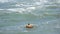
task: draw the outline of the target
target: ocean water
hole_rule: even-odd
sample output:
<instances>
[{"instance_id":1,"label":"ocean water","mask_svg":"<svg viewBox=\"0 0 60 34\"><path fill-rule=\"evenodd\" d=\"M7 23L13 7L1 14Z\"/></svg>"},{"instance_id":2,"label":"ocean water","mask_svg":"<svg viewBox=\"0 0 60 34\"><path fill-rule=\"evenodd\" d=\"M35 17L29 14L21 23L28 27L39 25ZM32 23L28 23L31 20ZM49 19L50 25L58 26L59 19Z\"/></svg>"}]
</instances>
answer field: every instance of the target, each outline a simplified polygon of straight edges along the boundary
<instances>
[{"instance_id":1,"label":"ocean water","mask_svg":"<svg viewBox=\"0 0 60 34\"><path fill-rule=\"evenodd\" d=\"M60 0L0 0L0 34L60 34ZM28 24L29 23L34 24L34 28L25 28L26 24Z\"/></svg>"}]
</instances>

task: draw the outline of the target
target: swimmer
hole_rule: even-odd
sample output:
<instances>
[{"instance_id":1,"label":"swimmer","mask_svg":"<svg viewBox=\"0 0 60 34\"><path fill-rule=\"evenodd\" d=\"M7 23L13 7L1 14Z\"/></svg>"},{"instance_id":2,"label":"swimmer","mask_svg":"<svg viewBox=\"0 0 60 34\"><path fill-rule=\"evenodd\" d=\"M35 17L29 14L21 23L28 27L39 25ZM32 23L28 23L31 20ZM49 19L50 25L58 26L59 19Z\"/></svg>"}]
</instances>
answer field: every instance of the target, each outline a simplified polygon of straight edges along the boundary
<instances>
[{"instance_id":1,"label":"swimmer","mask_svg":"<svg viewBox=\"0 0 60 34\"><path fill-rule=\"evenodd\" d=\"M28 24L27 23L26 28L33 28L33 24Z\"/></svg>"}]
</instances>

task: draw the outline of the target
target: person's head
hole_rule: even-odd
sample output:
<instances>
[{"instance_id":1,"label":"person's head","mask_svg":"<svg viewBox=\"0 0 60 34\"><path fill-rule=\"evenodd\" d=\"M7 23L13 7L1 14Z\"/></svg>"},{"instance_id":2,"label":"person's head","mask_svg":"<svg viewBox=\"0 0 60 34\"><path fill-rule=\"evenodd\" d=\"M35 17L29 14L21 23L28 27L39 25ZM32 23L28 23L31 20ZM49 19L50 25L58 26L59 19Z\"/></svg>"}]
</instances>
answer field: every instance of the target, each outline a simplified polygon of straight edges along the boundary
<instances>
[{"instance_id":1,"label":"person's head","mask_svg":"<svg viewBox=\"0 0 60 34\"><path fill-rule=\"evenodd\" d=\"M28 25L30 25L29 22Z\"/></svg>"}]
</instances>

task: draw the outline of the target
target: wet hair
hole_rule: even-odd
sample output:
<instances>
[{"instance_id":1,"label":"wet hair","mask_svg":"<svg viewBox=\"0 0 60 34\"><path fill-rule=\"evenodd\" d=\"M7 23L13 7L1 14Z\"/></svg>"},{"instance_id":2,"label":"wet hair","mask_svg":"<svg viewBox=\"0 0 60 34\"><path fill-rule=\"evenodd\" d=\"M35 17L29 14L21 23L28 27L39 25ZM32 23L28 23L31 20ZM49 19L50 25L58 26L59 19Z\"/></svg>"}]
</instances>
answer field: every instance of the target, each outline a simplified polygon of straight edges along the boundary
<instances>
[{"instance_id":1,"label":"wet hair","mask_svg":"<svg viewBox=\"0 0 60 34\"><path fill-rule=\"evenodd\" d=\"M28 25L30 25L29 22Z\"/></svg>"}]
</instances>

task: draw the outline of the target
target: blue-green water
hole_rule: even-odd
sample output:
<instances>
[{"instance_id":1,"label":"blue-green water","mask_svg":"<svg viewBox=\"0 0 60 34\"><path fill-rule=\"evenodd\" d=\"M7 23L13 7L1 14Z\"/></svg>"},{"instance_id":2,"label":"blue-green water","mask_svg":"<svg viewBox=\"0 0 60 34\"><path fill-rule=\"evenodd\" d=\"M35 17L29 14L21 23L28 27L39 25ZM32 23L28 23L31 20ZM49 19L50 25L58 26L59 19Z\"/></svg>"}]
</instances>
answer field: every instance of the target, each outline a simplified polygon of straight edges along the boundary
<instances>
[{"instance_id":1,"label":"blue-green water","mask_svg":"<svg viewBox=\"0 0 60 34\"><path fill-rule=\"evenodd\" d=\"M1 0L0 3L0 34L60 34L60 5L59 0L42 0L44 1L40 0L10 0L6 1L8 0L4 1L6 0ZM25 28L25 25L29 23L34 24L34 28L28 29L30 28Z\"/></svg>"}]
</instances>

